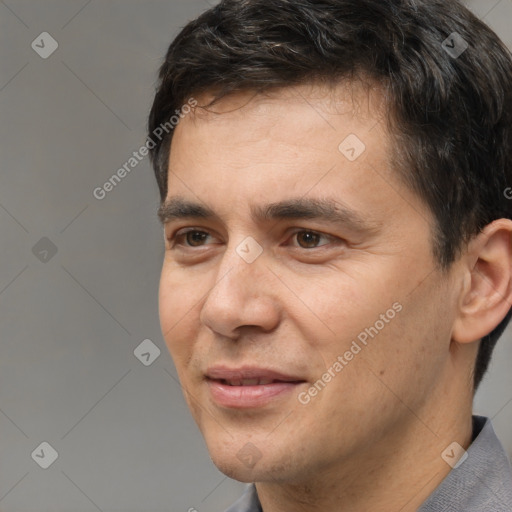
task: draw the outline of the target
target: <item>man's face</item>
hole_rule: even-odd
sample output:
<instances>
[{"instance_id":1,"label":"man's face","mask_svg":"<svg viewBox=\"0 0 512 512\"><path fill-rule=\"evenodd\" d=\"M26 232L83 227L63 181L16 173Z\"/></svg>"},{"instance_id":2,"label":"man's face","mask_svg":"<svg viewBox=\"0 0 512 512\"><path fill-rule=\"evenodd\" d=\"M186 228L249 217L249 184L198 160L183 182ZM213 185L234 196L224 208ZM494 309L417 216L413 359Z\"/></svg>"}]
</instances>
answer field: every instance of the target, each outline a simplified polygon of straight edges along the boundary
<instances>
[{"instance_id":1,"label":"man's face","mask_svg":"<svg viewBox=\"0 0 512 512\"><path fill-rule=\"evenodd\" d=\"M390 165L391 141L382 118L387 113L380 92L341 84L334 95L322 87L300 86L261 96L240 93L221 100L208 114L201 110L184 118L175 130L169 162L168 200L177 197L213 211L214 217L172 215L165 227L165 238L178 234L173 242L167 242L159 292L161 327L194 418L204 436L213 461L225 474L243 481L303 481L316 472L334 470L339 462L371 455L373 447L406 431L410 424L432 411L432 400L439 395L449 369L450 336L457 300L448 275L436 270L431 249L432 215L417 197L400 183ZM335 206L338 218L304 215L320 200Z\"/></svg>"}]
</instances>

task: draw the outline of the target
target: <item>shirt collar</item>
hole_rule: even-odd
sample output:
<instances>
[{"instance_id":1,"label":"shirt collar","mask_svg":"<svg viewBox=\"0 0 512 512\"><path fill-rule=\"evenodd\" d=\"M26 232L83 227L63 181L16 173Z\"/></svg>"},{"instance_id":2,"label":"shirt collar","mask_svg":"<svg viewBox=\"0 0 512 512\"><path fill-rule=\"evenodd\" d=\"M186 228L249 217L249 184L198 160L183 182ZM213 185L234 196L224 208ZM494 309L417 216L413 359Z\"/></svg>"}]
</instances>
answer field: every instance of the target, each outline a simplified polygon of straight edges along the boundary
<instances>
[{"instance_id":1,"label":"shirt collar","mask_svg":"<svg viewBox=\"0 0 512 512\"><path fill-rule=\"evenodd\" d=\"M463 510L467 512L478 512L485 510L496 512L510 512L512 508L512 469L504 449L496 435L490 419L480 416L473 416L473 428L474 440L467 450L467 459L451 471L418 510L418 512L437 512L447 510Z\"/></svg>"}]
</instances>

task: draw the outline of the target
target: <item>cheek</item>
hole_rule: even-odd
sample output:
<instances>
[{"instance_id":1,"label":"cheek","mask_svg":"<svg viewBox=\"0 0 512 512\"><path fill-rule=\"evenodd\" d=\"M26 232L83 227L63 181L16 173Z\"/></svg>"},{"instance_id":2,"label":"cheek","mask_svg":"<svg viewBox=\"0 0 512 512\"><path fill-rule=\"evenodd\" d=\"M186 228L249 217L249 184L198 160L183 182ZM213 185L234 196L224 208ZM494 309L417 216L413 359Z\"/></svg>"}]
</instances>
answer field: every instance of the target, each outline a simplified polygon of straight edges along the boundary
<instances>
[{"instance_id":1,"label":"cheek","mask_svg":"<svg viewBox=\"0 0 512 512\"><path fill-rule=\"evenodd\" d=\"M372 305L368 303L369 278L352 268L350 272L345 268L349 262L342 262L327 268L317 270L294 272L281 272L281 277L286 286L278 282L276 290L280 290L278 299L285 309L292 312L301 324L308 324L317 329L318 333L325 337L336 335L344 335L348 326L357 323L357 319L365 315L365 311Z\"/></svg>"},{"instance_id":2,"label":"cheek","mask_svg":"<svg viewBox=\"0 0 512 512\"><path fill-rule=\"evenodd\" d=\"M374 337L368 337L367 344L360 355L369 377L374 386L389 396L389 401L403 402L417 410L440 380L448 352L450 336L450 307L449 300L445 298L449 293L444 294L439 291L426 287L417 289L412 295L402 294L399 298L401 309L383 328L379 329L383 324L375 322L371 325L379 331ZM383 308L380 312L387 316Z\"/></svg>"},{"instance_id":3,"label":"cheek","mask_svg":"<svg viewBox=\"0 0 512 512\"><path fill-rule=\"evenodd\" d=\"M309 315L297 316L303 326L307 316L316 318L315 326L320 326L318 333L322 335L324 342L318 342L318 346L332 355L339 355L349 348L352 341L359 338L363 343L365 339L370 339L369 331L375 333L375 323L379 332L384 331L399 313L392 307L397 301L398 294L390 287L369 273L353 271L350 275L341 270L337 270L337 277L330 276L314 286L313 293L304 293L310 311ZM311 278L304 278L304 290L311 289ZM386 324L380 319L380 315L385 315Z\"/></svg>"},{"instance_id":4,"label":"cheek","mask_svg":"<svg viewBox=\"0 0 512 512\"><path fill-rule=\"evenodd\" d=\"M442 366L450 331L450 311L447 296L439 286L427 285L420 286L411 294L411 282L400 278L400 273L395 272L392 280L389 271L387 281L368 275L353 276L349 279L326 282L322 293L317 295L314 312L323 320L322 332L324 336L312 337L312 347L320 357L315 372L319 376L333 366L341 355L343 370L334 373L346 376L336 380L340 386L352 388L357 393L372 393L372 387L384 389L386 385L395 386L404 394L414 393L409 384L413 382L424 388L431 387ZM296 316L303 327L303 332L307 332L307 324L304 317ZM364 381L366 390L357 388Z\"/></svg>"},{"instance_id":5,"label":"cheek","mask_svg":"<svg viewBox=\"0 0 512 512\"><path fill-rule=\"evenodd\" d=\"M198 298L194 293L194 287L186 284L179 276L179 272L173 271L164 264L160 280L159 291L159 311L160 323L162 334L171 355L177 367L185 358L189 357L192 348L194 336L194 324L193 320L194 312L194 305L198 303Z\"/></svg>"}]
</instances>

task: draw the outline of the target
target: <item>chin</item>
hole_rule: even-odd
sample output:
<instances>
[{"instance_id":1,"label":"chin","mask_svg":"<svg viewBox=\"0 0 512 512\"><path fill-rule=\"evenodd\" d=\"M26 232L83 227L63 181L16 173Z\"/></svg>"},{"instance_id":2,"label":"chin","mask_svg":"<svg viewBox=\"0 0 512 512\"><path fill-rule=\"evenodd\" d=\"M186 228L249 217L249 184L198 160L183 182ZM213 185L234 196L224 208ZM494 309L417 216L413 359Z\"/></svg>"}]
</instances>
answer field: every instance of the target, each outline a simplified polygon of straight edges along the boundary
<instances>
[{"instance_id":1,"label":"chin","mask_svg":"<svg viewBox=\"0 0 512 512\"><path fill-rule=\"evenodd\" d=\"M270 440L265 433L259 434L253 426L247 425L243 429L229 428L230 434L216 424L204 423L199 425L210 457L217 469L230 478L245 483L268 481L277 481L283 478L293 478L301 465L294 455L291 440L281 438Z\"/></svg>"},{"instance_id":2,"label":"chin","mask_svg":"<svg viewBox=\"0 0 512 512\"><path fill-rule=\"evenodd\" d=\"M212 461L217 468L224 474L230 478L244 483L285 481L298 479L297 468L295 465L298 461L287 460L281 460L277 452L273 452L272 447L267 446L264 454L259 452L253 444L249 442L244 442L241 449L232 444L227 444L221 448L218 446L208 446L209 454Z\"/></svg>"},{"instance_id":3,"label":"chin","mask_svg":"<svg viewBox=\"0 0 512 512\"><path fill-rule=\"evenodd\" d=\"M264 474L262 474L261 468L251 468L245 465L232 455L228 457L214 457L210 455L211 458L216 467L225 475L234 480L244 483L252 483L258 480L265 480Z\"/></svg>"}]
</instances>

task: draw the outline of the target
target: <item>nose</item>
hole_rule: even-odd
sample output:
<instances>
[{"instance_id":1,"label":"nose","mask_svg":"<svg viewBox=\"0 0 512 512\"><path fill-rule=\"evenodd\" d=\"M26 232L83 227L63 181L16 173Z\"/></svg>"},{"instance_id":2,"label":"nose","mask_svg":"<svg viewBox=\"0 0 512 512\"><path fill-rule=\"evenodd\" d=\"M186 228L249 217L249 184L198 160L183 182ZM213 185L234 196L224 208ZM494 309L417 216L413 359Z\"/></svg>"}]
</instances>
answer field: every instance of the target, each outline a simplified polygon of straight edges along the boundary
<instances>
[{"instance_id":1,"label":"nose","mask_svg":"<svg viewBox=\"0 0 512 512\"><path fill-rule=\"evenodd\" d=\"M258 328L266 332L274 329L279 321L280 313L276 293L278 289L278 280L268 267L264 252L253 261L249 263L237 252L234 246L226 248L216 275L216 281L212 286L203 304L200 314L200 321L210 329L221 336L234 339L238 338L242 327Z\"/></svg>"}]
</instances>

